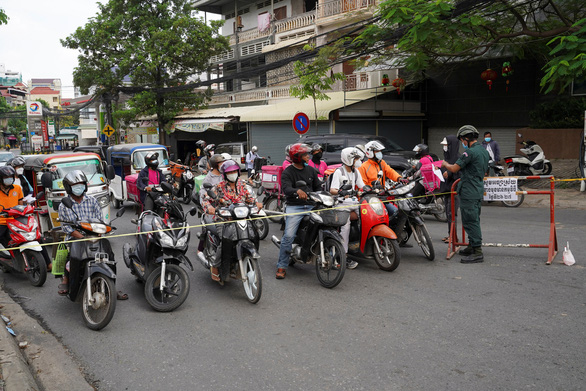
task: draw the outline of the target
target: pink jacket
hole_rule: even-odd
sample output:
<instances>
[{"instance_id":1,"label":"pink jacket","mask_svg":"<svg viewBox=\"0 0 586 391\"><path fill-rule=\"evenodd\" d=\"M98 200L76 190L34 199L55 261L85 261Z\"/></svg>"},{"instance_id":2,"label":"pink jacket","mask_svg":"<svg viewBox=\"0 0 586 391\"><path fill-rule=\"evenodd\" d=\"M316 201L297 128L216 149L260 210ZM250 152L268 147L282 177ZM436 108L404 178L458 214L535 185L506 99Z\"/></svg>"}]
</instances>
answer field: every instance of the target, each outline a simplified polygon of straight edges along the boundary
<instances>
[{"instance_id":1,"label":"pink jacket","mask_svg":"<svg viewBox=\"0 0 586 391\"><path fill-rule=\"evenodd\" d=\"M323 179L325 172L327 169L327 164L322 160L317 166L311 159L308 163L309 166L315 168L317 171L318 169L318 177L321 179Z\"/></svg>"}]
</instances>

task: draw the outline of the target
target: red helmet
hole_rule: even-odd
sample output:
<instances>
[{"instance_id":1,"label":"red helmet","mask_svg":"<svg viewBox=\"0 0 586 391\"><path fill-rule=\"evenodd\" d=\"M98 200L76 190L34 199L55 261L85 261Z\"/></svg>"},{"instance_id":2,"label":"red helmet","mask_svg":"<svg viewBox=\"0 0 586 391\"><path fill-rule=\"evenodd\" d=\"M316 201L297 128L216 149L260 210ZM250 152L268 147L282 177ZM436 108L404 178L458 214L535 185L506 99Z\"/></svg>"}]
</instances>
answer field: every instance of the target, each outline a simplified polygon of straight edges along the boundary
<instances>
[{"instance_id":1,"label":"red helmet","mask_svg":"<svg viewBox=\"0 0 586 391\"><path fill-rule=\"evenodd\" d=\"M308 144L297 143L292 145L289 151L289 156L292 162L294 163L301 164L304 162L303 157L303 155L309 154L311 152L311 148Z\"/></svg>"}]
</instances>

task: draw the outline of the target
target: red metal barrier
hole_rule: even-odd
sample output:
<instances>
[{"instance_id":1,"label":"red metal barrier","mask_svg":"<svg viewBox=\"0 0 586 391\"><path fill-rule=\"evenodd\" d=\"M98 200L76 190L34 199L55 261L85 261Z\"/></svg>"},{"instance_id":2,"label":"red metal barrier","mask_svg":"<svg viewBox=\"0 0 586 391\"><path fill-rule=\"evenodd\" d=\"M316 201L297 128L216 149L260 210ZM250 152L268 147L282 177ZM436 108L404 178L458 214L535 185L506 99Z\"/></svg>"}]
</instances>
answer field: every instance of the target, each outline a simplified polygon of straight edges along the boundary
<instances>
[{"instance_id":1,"label":"red metal barrier","mask_svg":"<svg viewBox=\"0 0 586 391\"><path fill-rule=\"evenodd\" d=\"M548 244L512 244L490 243L483 243L482 247L499 247L544 248L548 248L548 259L546 264L550 265L558 252L557 235L555 224L555 206L554 202L555 184L553 176L518 176L517 179L529 180L546 179L550 179L550 190L517 191L517 194L538 195L550 194L550 231ZM448 250L446 259L450 259L455 254L459 247L468 244L465 240L465 231L462 226L462 242L459 242L457 234L457 224L455 210L455 187L460 180L460 178L453 183L451 191L451 200L452 216L448 246Z\"/></svg>"}]
</instances>

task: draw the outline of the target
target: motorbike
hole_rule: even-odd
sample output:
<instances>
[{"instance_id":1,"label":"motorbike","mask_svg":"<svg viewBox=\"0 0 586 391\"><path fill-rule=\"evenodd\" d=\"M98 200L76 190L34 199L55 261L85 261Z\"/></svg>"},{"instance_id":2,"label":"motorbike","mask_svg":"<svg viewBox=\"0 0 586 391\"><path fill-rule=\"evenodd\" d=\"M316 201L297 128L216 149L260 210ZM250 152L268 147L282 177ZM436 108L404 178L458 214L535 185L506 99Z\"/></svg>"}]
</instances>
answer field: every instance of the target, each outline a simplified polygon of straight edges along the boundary
<instances>
[{"instance_id":1,"label":"motorbike","mask_svg":"<svg viewBox=\"0 0 586 391\"><path fill-rule=\"evenodd\" d=\"M115 287L116 275L116 264L110 242L101 236L112 232L115 228L98 219L81 220L77 215L75 221L61 221L62 224L67 224L91 240L72 242L70 246L69 255L70 264L78 263L77 272L69 272L69 291L67 295L70 300L76 302L80 296L82 299L82 313L84 321L87 327L93 330L100 330L107 326L113 317L115 311L117 299L117 292ZM72 209L74 203L70 197L63 197L62 202L67 208ZM126 210L122 208L116 214L117 218L121 217Z\"/></svg>"},{"instance_id":2,"label":"motorbike","mask_svg":"<svg viewBox=\"0 0 586 391\"><path fill-rule=\"evenodd\" d=\"M303 264L310 263L315 263L317 278L321 285L327 288L333 288L339 284L343 278L346 268L346 255L343 245L343 239L337 230L347 222L350 212L338 209L332 209L335 205L335 200L330 193L323 191L319 192L309 192L308 197L315 205L314 209L305 215L298 228L291 251L290 264L299 263ZM281 241L273 234L272 241L279 249ZM308 185L303 181L298 181L295 188L303 188Z\"/></svg>"},{"instance_id":3,"label":"motorbike","mask_svg":"<svg viewBox=\"0 0 586 391\"><path fill-rule=\"evenodd\" d=\"M190 288L190 282L186 271L181 265L186 263L193 272L193 267L190 261L186 256L190 237L186 216L177 200L169 196L173 190L170 184L164 182L152 190L158 194L154 197L155 211L143 211L138 218L130 221L137 226L136 244L133 248L128 242L123 247L123 257L126 265L137 279L145 283L144 290L145 297L148 303L155 311L164 312L172 311L182 305L187 298ZM195 206L190 213L196 210Z\"/></svg>"},{"instance_id":4,"label":"motorbike","mask_svg":"<svg viewBox=\"0 0 586 391\"><path fill-rule=\"evenodd\" d=\"M192 194L195 184L194 178L195 178L193 173L188 166L179 166L178 170L180 170L180 179L173 175L173 180L177 187L176 188L174 195L179 198L183 200L184 204L188 205L192 199Z\"/></svg>"},{"instance_id":5,"label":"motorbike","mask_svg":"<svg viewBox=\"0 0 586 391\"><path fill-rule=\"evenodd\" d=\"M269 230L269 223L268 218L264 217L266 218L257 218L252 221L254 225L255 225L258 233L259 239L259 240L263 240L264 239L268 236ZM247 189L248 189L249 193L253 195L255 199L256 202L257 198L257 191L255 191L251 185L246 185Z\"/></svg>"},{"instance_id":6,"label":"motorbike","mask_svg":"<svg viewBox=\"0 0 586 391\"><path fill-rule=\"evenodd\" d=\"M374 259L378 267L383 270L391 272L399 266L401 255L395 232L388 226L389 222L388 212L378 197L378 191L368 186L364 186L361 199L359 206L359 218L351 221L348 251L348 256L352 257L361 258Z\"/></svg>"},{"instance_id":7,"label":"motorbike","mask_svg":"<svg viewBox=\"0 0 586 391\"><path fill-rule=\"evenodd\" d=\"M24 273L32 285L39 287L45 283L47 276L47 265L39 241L41 238L41 232L36 217L32 215L40 210L31 205L19 205L4 210L0 213L0 217L7 218L6 224L9 231L10 237L7 248L21 248L15 249L7 250L0 245L0 268L5 272L12 271Z\"/></svg>"},{"instance_id":8,"label":"motorbike","mask_svg":"<svg viewBox=\"0 0 586 391\"><path fill-rule=\"evenodd\" d=\"M419 204L421 213L424 214L433 215L439 222L447 222L447 216L445 208L445 203L443 197L435 195L440 192L439 188L433 191L427 191L424 185L425 178L422 174L422 169L416 172L415 167L402 172L402 178L409 178L412 174L416 175L412 178L417 182L412 192L413 196L415 196L416 200Z\"/></svg>"},{"instance_id":9,"label":"motorbike","mask_svg":"<svg viewBox=\"0 0 586 391\"><path fill-rule=\"evenodd\" d=\"M526 156L520 155L507 156L504 159L507 166L507 172L509 176L522 176L545 175L549 175L552 170L552 165L550 161L546 159L543 150L538 144L533 141L522 141L519 143L525 147L519 150Z\"/></svg>"},{"instance_id":10,"label":"motorbike","mask_svg":"<svg viewBox=\"0 0 586 391\"><path fill-rule=\"evenodd\" d=\"M256 206L240 203L219 207L216 211L217 221L224 223L207 225L198 236L205 235L204 250L198 253L198 257L203 266L209 270L213 261L218 256L222 259L218 267L221 286L230 278L241 280L248 301L255 304L260 300L262 292L262 276L259 264L260 256L258 252L259 244L259 237L256 224L250 218L266 216L263 210L258 210ZM203 186L213 199L217 199L217 194L211 185L207 184Z\"/></svg>"},{"instance_id":11,"label":"motorbike","mask_svg":"<svg viewBox=\"0 0 586 391\"><path fill-rule=\"evenodd\" d=\"M385 187L386 193L386 201L393 201L397 206L400 212L392 220L389 225L395 228L398 238L400 244L406 244L412 234L417 242L427 259L431 261L435 259L435 253L432 241L421 214L420 204L413 198L412 192L416 185L417 181L412 181L404 185L392 184L388 180Z\"/></svg>"},{"instance_id":12,"label":"motorbike","mask_svg":"<svg viewBox=\"0 0 586 391\"><path fill-rule=\"evenodd\" d=\"M489 175L498 177L505 176L504 171L504 167L491 160L489 163ZM517 200L507 200L501 201L504 206L509 207L518 207L523 203L524 199L524 194L517 194ZM521 191L524 189L519 185L517 190Z\"/></svg>"}]
</instances>

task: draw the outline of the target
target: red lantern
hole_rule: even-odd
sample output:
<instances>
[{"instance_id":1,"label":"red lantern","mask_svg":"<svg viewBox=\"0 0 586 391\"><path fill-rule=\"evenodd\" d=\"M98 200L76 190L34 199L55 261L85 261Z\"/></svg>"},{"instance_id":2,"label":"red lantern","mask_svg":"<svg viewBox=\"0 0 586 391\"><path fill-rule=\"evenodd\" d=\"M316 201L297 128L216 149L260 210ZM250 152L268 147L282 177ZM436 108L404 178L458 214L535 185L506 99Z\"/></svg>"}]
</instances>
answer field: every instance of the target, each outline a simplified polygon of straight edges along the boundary
<instances>
[{"instance_id":1,"label":"red lantern","mask_svg":"<svg viewBox=\"0 0 586 391\"><path fill-rule=\"evenodd\" d=\"M489 90L491 90L491 87L493 82L497 77L497 72L489 68L481 73L481 78L486 81L487 85L489 86Z\"/></svg>"},{"instance_id":2,"label":"red lantern","mask_svg":"<svg viewBox=\"0 0 586 391\"><path fill-rule=\"evenodd\" d=\"M406 81L402 78L397 78L393 80L392 85L393 86L397 89L398 95L400 95L401 89L405 87L406 83Z\"/></svg>"}]
</instances>

